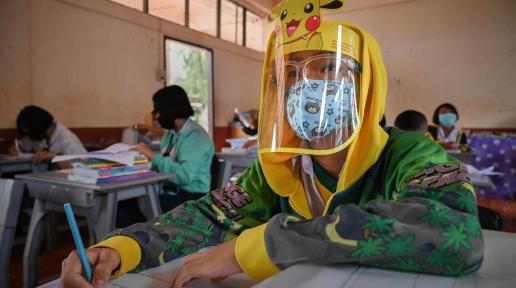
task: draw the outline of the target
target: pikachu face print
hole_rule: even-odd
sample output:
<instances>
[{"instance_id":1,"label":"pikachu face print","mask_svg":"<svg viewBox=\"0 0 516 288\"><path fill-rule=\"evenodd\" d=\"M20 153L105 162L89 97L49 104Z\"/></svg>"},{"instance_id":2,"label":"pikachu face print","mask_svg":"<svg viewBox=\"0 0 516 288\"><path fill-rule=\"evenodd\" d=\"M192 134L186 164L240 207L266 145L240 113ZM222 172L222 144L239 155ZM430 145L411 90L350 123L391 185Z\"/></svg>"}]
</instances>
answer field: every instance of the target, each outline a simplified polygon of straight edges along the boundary
<instances>
[{"instance_id":1,"label":"pikachu face print","mask_svg":"<svg viewBox=\"0 0 516 288\"><path fill-rule=\"evenodd\" d=\"M292 44L304 46L305 49L320 50L323 46L323 42L321 35L322 31L318 31L321 25L321 10L326 9L340 9L344 3L340 0L285 0L273 9L269 15L268 20L271 22L276 20L275 32L278 37L281 36L281 40L276 42L278 46Z\"/></svg>"}]
</instances>

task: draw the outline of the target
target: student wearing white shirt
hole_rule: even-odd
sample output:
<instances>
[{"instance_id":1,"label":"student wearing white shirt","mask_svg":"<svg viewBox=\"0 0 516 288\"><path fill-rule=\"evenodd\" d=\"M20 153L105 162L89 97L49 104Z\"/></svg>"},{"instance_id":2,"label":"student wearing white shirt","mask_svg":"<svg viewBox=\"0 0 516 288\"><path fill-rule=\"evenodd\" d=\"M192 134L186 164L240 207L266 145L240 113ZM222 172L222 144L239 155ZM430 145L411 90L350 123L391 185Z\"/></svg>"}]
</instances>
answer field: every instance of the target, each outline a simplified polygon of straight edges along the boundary
<instances>
[{"instance_id":1,"label":"student wearing white shirt","mask_svg":"<svg viewBox=\"0 0 516 288\"><path fill-rule=\"evenodd\" d=\"M428 130L434 139L446 149L456 149L467 150L467 139L465 134L458 128L456 124L459 119L459 113L455 106L449 103L443 103L436 108L432 118L434 125L429 126Z\"/></svg>"},{"instance_id":2,"label":"student wearing white shirt","mask_svg":"<svg viewBox=\"0 0 516 288\"><path fill-rule=\"evenodd\" d=\"M17 133L18 145L13 145L9 150L10 155L16 155L21 152L25 152L34 153L33 160L37 163L47 159L50 159L57 155L79 154L87 152L77 136L62 124L54 120L54 117L46 110L38 106L30 105L22 109L18 115L16 124L17 128Z\"/></svg>"}]
</instances>

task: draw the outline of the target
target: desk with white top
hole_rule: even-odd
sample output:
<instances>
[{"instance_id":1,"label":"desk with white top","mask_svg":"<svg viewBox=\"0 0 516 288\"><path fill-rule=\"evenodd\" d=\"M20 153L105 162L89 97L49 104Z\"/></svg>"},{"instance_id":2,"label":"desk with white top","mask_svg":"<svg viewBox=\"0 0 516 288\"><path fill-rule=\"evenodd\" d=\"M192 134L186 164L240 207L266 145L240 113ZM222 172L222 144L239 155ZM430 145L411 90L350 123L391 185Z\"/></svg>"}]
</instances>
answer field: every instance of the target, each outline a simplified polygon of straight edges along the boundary
<instances>
[{"instance_id":1,"label":"desk with white top","mask_svg":"<svg viewBox=\"0 0 516 288\"><path fill-rule=\"evenodd\" d=\"M459 277L450 277L416 273L411 273L377 269L353 265L327 266L303 265L296 265L287 269L272 277L257 284L249 279L243 274L233 276L220 283L210 283L205 280L199 279L194 280L187 284L186 287L194 287L242 288L246 287L265 288L335 288L339 287L352 288L425 288L429 287L450 288L477 288L502 288L516 287L516 234L483 230L485 244L484 261L482 267L475 273ZM143 288L160 287L169 288L181 264L181 258L163 265L137 273L129 274L112 281L108 287ZM58 279L43 286L44 288L57 287Z\"/></svg>"}]
</instances>

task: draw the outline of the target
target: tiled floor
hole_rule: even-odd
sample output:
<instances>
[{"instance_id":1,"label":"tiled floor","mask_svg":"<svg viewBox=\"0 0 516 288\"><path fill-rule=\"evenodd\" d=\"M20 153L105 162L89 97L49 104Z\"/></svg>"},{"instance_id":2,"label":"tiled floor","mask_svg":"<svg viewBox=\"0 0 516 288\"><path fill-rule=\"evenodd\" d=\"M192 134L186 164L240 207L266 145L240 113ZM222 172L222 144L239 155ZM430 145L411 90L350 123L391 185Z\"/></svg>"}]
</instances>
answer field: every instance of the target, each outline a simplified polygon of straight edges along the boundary
<instances>
[{"instance_id":1,"label":"tiled floor","mask_svg":"<svg viewBox=\"0 0 516 288\"><path fill-rule=\"evenodd\" d=\"M75 247L72 236L69 231L58 234L57 247L54 251L41 251L38 260L38 283L46 282L54 279L58 277L61 270L61 263ZM14 246L11 256L10 271L10 287L23 287L23 275L22 271L23 261L23 255L24 243ZM81 234L85 239L82 240L87 244L87 230L82 229ZM42 246L44 248L44 242Z\"/></svg>"}]
</instances>

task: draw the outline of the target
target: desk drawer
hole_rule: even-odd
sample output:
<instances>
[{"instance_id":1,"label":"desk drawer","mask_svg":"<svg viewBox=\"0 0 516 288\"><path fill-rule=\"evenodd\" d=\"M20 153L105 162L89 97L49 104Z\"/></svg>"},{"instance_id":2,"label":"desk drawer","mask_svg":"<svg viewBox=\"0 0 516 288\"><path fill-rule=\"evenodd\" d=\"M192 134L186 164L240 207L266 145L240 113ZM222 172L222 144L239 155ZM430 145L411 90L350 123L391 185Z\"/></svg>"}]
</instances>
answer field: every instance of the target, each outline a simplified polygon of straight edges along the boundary
<instances>
[{"instance_id":1,"label":"desk drawer","mask_svg":"<svg viewBox=\"0 0 516 288\"><path fill-rule=\"evenodd\" d=\"M64 204L68 202L75 206L84 207L90 207L93 205L94 191L88 189L51 184L34 183L28 182L27 185L29 190L29 194L31 197L41 199L47 201Z\"/></svg>"}]
</instances>

